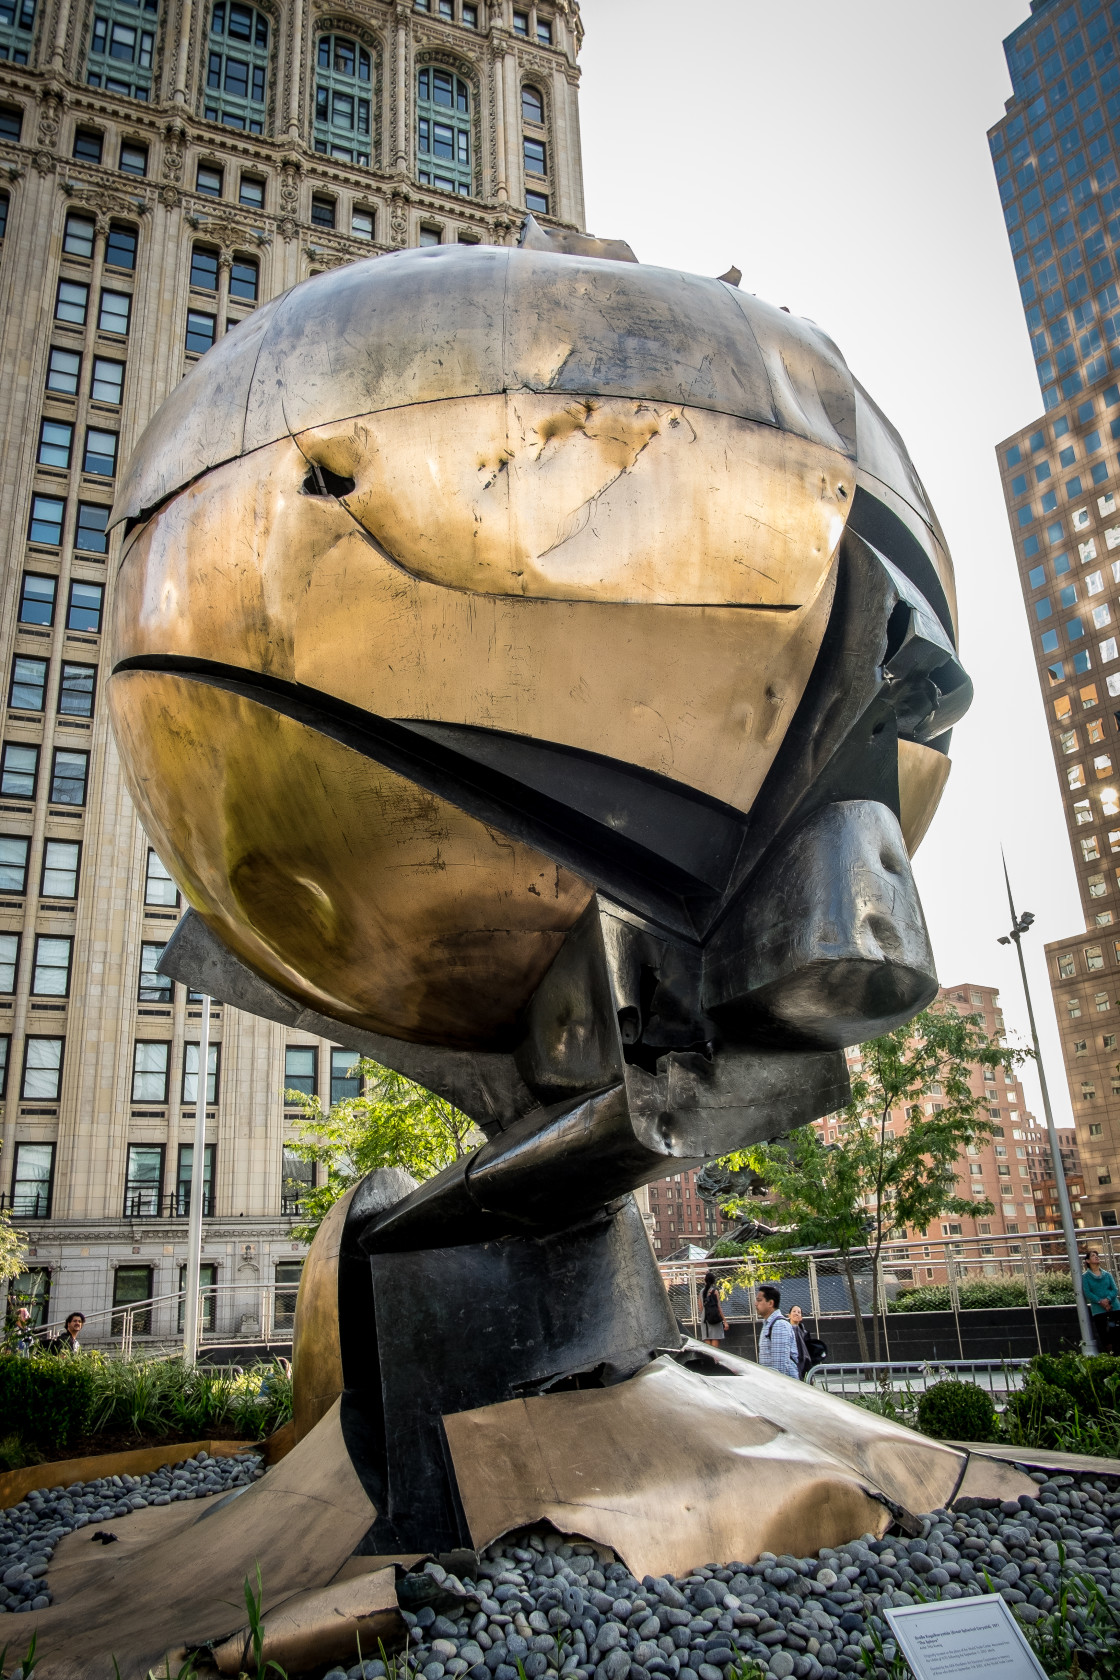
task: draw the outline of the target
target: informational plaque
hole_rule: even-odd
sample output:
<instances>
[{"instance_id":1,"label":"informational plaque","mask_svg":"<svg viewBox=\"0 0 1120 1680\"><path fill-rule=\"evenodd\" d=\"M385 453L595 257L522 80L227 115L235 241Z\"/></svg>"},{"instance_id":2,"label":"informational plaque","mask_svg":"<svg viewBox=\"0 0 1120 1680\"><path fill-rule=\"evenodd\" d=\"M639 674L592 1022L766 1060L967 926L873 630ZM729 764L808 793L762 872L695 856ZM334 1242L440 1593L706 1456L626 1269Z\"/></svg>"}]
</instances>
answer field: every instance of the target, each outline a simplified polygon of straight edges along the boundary
<instances>
[{"instance_id":1,"label":"informational plaque","mask_svg":"<svg viewBox=\"0 0 1120 1680\"><path fill-rule=\"evenodd\" d=\"M1031 1649L1008 1604L999 1594L940 1601L884 1611L902 1653L918 1680L955 1680L991 1674L1002 1680L1046 1680L1046 1673Z\"/></svg>"}]
</instances>

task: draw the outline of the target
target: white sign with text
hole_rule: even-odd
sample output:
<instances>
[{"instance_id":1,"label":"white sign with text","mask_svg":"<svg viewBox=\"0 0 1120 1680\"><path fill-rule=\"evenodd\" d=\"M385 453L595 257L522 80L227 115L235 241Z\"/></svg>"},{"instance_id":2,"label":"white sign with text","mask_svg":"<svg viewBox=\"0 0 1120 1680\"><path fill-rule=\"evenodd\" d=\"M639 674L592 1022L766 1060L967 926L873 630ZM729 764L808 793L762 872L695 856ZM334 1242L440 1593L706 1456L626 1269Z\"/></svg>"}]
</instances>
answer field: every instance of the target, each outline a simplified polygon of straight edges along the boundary
<instances>
[{"instance_id":1,"label":"white sign with text","mask_svg":"<svg viewBox=\"0 0 1120 1680\"><path fill-rule=\"evenodd\" d=\"M902 1652L918 1680L962 1680L982 1674L999 1676L999 1680L1046 1680L1046 1674L1027 1642L1007 1602L997 1594L928 1603L884 1611Z\"/></svg>"}]
</instances>

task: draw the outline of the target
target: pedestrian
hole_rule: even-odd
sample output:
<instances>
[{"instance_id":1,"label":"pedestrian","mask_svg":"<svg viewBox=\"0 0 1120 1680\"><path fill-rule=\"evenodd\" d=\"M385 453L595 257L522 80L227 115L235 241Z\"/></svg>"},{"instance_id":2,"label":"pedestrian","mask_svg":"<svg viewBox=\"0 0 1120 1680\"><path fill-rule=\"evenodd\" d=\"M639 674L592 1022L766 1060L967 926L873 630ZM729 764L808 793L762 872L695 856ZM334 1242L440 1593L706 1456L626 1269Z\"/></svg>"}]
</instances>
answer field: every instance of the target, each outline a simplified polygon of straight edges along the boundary
<instances>
[{"instance_id":1,"label":"pedestrian","mask_svg":"<svg viewBox=\"0 0 1120 1680\"><path fill-rule=\"evenodd\" d=\"M723 1312L716 1273L710 1269L705 1275L704 1286L701 1295L701 1315L703 1323L704 1339L709 1345L718 1346L727 1333L728 1326Z\"/></svg>"},{"instance_id":2,"label":"pedestrian","mask_svg":"<svg viewBox=\"0 0 1120 1680\"><path fill-rule=\"evenodd\" d=\"M799 1380L804 1380L813 1362L808 1343L807 1332L804 1327L802 1310L799 1305L793 1305L789 1312L788 1319L795 1338L798 1374Z\"/></svg>"},{"instance_id":3,"label":"pedestrian","mask_svg":"<svg viewBox=\"0 0 1120 1680\"><path fill-rule=\"evenodd\" d=\"M1117 1323L1115 1315L1120 1311L1120 1291L1112 1274L1102 1269L1100 1251L1091 1248L1086 1255L1086 1266L1082 1280L1082 1291L1091 1314L1094 1332L1104 1351L1111 1351L1117 1335Z\"/></svg>"},{"instance_id":4,"label":"pedestrian","mask_svg":"<svg viewBox=\"0 0 1120 1680\"><path fill-rule=\"evenodd\" d=\"M64 1333L51 1341L48 1346L48 1352L53 1355L76 1355L81 1351L79 1338L86 1318L79 1310L68 1315L65 1321Z\"/></svg>"},{"instance_id":5,"label":"pedestrian","mask_svg":"<svg viewBox=\"0 0 1120 1680\"><path fill-rule=\"evenodd\" d=\"M759 1339L759 1364L784 1376L799 1380L797 1345L792 1326L780 1309L780 1291L774 1285L764 1284L757 1289L755 1305L763 1324Z\"/></svg>"},{"instance_id":6,"label":"pedestrian","mask_svg":"<svg viewBox=\"0 0 1120 1680\"><path fill-rule=\"evenodd\" d=\"M21 1306L16 1309L15 1316L15 1329L14 1350L17 1355L24 1357L30 1357L34 1348L34 1342L31 1333L31 1312L26 1306Z\"/></svg>"}]
</instances>

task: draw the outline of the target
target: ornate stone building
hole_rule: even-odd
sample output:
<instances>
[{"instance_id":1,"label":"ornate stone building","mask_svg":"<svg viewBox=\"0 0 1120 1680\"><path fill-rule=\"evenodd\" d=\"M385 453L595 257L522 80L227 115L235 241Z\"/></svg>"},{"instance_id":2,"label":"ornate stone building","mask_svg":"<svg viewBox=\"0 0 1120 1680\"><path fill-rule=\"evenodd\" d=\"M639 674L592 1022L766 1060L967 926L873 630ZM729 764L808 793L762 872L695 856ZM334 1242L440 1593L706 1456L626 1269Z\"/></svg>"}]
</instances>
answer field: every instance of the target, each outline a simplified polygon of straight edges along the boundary
<instances>
[{"instance_id":1,"label":"ornate stone building","mask_svg":"<svg viewBox=\"0 0 1120 1680\"><path fill-rule=\"evenodd\" d=\"M200 1017L199 1002L157 976L154 966L181 910L177 891L146 840L124 790L101 696L103 632L111 616L115 541L105 534L116 474L150 415L192 361L268 299L327 267L430 242L514 243L527 208L547 225L584 226L577 96L581 25L576 0L286 0L0 0L0 423L4 445L0 521L5 550L0 649L8 682L0 759L0 1196L31 1236L33 1277L53 1316L76 1307L90 1315L179 1288L185 1238ZM216 1331L259 1323L262 1284L293 1285L303 1250L290 1236L302 1169L286 1152L285 1089L345 1092L352 1058L346 1050L219 1007L213 1010L203 1278L244 1292L217 1294ZM139 1317L137 1332L175 1333L171 1304ZM276 1299L277 1318L290 1316L291 1289Z\"/></svg>"}]
</instances>

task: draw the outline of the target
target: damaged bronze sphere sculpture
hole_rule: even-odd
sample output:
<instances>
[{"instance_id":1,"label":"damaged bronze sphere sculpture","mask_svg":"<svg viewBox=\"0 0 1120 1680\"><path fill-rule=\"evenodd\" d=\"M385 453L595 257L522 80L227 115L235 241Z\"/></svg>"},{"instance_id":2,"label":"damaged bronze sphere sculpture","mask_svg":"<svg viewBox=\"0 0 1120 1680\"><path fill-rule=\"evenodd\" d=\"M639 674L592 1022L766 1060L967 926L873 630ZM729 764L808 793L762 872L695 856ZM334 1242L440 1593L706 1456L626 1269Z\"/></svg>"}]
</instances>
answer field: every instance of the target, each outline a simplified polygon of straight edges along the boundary
<instances>
[{"instance_id":1,"label":"damaged bronze sphere sculpture","mask_svg":"<svg viewBox=\"0 0 1120 1680\"><path fill-rule=\"evenodd\" d=\"M122 481L111 708L121 758L146 831L192 905L165 954L164 971L238 1007L365 1052L449 1098L487 1134L478 1152L417 1188L374 1174L332 1211L307 1260L296 1331L297 1426L304 1436L332 1418L375 1512L365 1552L450 1551L541 1518L612 1543L638 1567L814 1547L872 1527L883 1500L921 1511L952 1493L963 1457L738 1361L683 1344L632 1196L635 1187L822 1116L848 1098L844 1047L904 1022L935 996L935 966L909 862L945 786L949 736L972 694L955 650L953 570L939 527L902 442L821 330L722 281L628 261L627 249L531 229L520 249L457 246L399 252L327 272L263 307L188 373L149 426Z\"/></svg>"}]
</instances>

